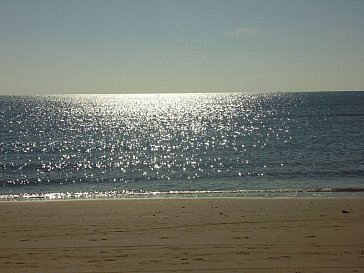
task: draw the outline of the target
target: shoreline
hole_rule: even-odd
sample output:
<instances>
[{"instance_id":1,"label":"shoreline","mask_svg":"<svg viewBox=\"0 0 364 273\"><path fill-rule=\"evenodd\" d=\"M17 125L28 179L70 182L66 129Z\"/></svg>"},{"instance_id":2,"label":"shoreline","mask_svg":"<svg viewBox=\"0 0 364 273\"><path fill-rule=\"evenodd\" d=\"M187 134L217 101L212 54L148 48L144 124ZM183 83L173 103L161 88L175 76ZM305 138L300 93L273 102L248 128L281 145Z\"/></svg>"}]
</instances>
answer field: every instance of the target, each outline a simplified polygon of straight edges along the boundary
<instances>
[{"instance_id":1,"label":"shoreline","mask_svg":"<svg viewBox=\"0 0 364 273\"><path fill-rule=\"evenodd\" d=\"M130 202L139 201L168 201L199 200L224 200L222 199L231 200L295 200L338 200L363 199L364 201L364 196L250 196L246 197L238 196L210 196L206 197L167 197L169 198L161 197L155 197L151 198L147 197L139 197L103 198L62 198L54 199L40 198L18 199L7 199L0 200L0 204L5 203L32 203L63 202L104 202L113 201L117 202L132 201Z\"/></svg>"},{"instance_id":2,"label":"shoreline","mask_svg":"<svg viewBox=\"0 0 364 273\"><path fill-rule=\"evenodd\" d=\"M221 198L342 198L353 197L364 198L364 188L342 188L334 189L324 188L322 189L262 189L240 190L214 190L206 191L208 190L192 191L188 190L178 191L103 191L77 192L56 192L34 193L6 193L0 194L0 202L5 201L34 201L57 200L100 200L147 199L168 199Z\"/></svg>"},{"instance_id":3,"label":"shoreline","mask_svg":"<svg viewBox=\"0 0 364 273\"><path fill-rule=\"evenodd\" d=\"M49 199L42 202L0 202L0 217L2 221L0 243L0 268L7 272L38 272L42 271L63 272L197 272L205 271L224 272L328 272L364 272L364 234L362 230L364 223L364 198L336 198L234 198L124 199L63 200L72 202L55 202Z\"/></svg>"}]
</instances>

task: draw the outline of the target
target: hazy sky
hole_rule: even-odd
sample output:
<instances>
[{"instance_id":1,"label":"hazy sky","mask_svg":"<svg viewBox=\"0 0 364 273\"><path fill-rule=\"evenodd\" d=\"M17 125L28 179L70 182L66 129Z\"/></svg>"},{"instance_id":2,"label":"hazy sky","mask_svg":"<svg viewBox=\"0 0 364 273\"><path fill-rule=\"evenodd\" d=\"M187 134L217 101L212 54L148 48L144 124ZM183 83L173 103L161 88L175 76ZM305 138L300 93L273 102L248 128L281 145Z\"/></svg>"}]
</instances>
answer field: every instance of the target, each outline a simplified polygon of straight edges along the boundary
<instances>
[{"instance_id":1,"label":"hazy sky","mask_svg":"<svg viewBox=\"0 0 364 273\"><path fill-rule=\"evenodd\" d=\"M19 93L122 93L145 92L274 91L335 90L364 90L364 0L251 0L129 0L0 0L0 94Z\"/></svg>"}]
</instances>

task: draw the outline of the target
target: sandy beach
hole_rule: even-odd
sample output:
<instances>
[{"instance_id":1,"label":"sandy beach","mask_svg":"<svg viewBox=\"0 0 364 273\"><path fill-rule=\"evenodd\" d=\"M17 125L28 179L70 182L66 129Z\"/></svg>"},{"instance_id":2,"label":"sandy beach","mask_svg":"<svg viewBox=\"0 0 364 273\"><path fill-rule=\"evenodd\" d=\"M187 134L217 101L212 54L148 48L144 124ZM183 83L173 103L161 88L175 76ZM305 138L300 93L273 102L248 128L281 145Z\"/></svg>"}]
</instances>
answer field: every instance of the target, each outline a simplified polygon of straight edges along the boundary
<instances>
[{"instance_id":1,"label":"sandy beach","mask_svg":"<svg viewBox=\"0 0 364 273\"><path fill-rule=\"evenodd\" d=\"M269 199L218 198L210 199L111 200L18 202L0 202L0 271L9 273L17 272L227 272L364 272L364 198L336 198L312 199L308 198L278 199Z\"/></svg>"}]
</instances>

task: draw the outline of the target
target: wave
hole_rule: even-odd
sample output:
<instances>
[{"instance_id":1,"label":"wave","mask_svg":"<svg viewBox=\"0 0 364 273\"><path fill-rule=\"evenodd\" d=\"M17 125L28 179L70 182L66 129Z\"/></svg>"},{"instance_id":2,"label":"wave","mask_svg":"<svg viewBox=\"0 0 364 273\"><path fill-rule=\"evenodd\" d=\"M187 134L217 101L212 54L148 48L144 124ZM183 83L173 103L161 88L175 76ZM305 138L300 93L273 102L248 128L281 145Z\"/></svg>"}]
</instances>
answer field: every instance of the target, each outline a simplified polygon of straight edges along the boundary
<instances>
[{"instance_id":1,"label":"wave","mask_svg":"<svg viewBox=\"0 0 364 273\"><path fill-rule=\"evenodd\" d=\"M148 199L159 198L198 198L221 197L302 197L325 197L348 196L359 196L364 197L364 188L319 188L317 189L245 189L237 190L215 191L211 190L203 191L132 191L125 190L119 191L106 191L84 192L65 192L41 193L4 194L0 196L0 201L40 200L73 200L96 199L113 199L144 198Z\"/></svg>"}]
</instances>

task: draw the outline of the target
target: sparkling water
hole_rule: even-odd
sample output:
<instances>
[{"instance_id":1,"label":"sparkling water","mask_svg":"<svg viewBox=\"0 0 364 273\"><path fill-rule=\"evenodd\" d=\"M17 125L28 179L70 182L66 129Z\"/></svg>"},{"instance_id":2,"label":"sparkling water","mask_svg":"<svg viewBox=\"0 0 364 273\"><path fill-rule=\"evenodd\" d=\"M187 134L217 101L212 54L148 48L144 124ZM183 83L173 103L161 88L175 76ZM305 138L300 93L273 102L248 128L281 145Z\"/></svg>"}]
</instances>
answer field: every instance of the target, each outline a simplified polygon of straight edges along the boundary
<instances>
[{"instance_id":1,"label":"sparkling water","mask_svg":"<svg viewBox=\"0 0 364 273\"><path fill-rule=\"evenodd\" d=\"M0 96L0 194L2 198L23 196L56 197L107 196L158 194L208 194L223 195L234 193L244 194L254 192L285 192L364 191L364 92L314 92L308 93L283 93L250 94L243 93L217 94L79 95L40 96Z\"/></svg>"}]
</instances>

